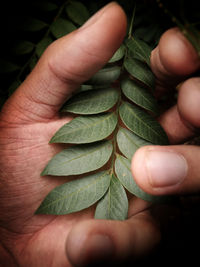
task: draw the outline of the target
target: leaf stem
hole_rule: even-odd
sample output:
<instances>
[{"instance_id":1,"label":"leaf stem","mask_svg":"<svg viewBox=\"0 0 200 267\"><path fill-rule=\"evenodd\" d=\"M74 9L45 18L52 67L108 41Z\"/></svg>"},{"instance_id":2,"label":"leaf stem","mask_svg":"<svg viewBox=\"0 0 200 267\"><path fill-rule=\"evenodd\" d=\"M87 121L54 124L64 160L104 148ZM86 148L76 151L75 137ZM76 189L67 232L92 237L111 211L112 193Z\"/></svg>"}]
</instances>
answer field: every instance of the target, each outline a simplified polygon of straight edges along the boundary
<instances>
[{"instance_id":1,"label":"leaf stem","mask_svg":"<svg viewBox=\"0 0 200 267\"><path fill-rule=\"evenodd\" d=\"M118 121L117 125L114 131L112 140L113 146L113 150L111 162L110 173L112 176L115 172L114 171L115 160L117 153L117 134L119 130L119 108L121 104L121 90L119 85L118 89L119 93L119 97L116 108L115 112L117 117Z\"/></svg>"},{"instance_id":2,"label":"leaf stem","mask_svg":"<svg viewBox=\"0 0 200 267\"><path fill-rule=\"evenodd\" d=\"M114 168L115 160L117 156L117 134L119 130L119 117L120 117L119 113L119 109L121 105L122 101L122 94L121 87L120 84L118 88L119 94L119 98L117 103L116 110L115 110L118 120L118 121L117 125L113 134L113 140L112 138L113 146L113 151L112 155L111 166L110 171L111 175L115 173ZM127 48L125 51L124 59L123 57L123 62L121 68L121 73L123 73L124 69L124 63L128 55L127 54ZM133 17L134 17L136 6L136 4L133 13ZM133 30L129 31L132 32L132 31ZM129 37L132 38L132 36Z\"/></svg>"},{"instance_id":3,"label":"leaf stem","mask_svg":"<svg viewBox=\"0 0 200 267\"><path fill-rule=\"evenodd\" d=\"M132 37L133 25L134 20L135 16L136 8L136 2L135 5L133 9L133 15L132 13L131 21L129 29L128 39L130 39Z\"/></svg>"}]
</instances>

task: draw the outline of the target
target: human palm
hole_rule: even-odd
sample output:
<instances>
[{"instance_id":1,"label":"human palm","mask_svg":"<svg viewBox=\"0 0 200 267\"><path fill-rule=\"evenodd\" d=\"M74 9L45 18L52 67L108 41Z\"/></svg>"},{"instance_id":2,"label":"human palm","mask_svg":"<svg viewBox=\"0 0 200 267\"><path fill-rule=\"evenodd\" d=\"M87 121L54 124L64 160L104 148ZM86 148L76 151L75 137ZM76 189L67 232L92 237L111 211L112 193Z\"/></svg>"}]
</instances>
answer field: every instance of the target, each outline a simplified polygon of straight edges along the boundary
<instances>
[{"instance_id":1,"label":"human palm","mask_svg":"<svg viewBox=\"0 0 200 267\"><path fill-rule=\"evenodd\" d=\"M0 225L6 229L3 233L10 238L8 246L20 266L50 266L71 266L69 260L66 256L66 241L70 231L77 224L92 218L94 210L91 208L85 211L64 216L37 215L33 214L44 197L49 191L59 184L64 182L67 178L41 177L40 174L48 160L60 149L59 145L52 145L48 144L50 137L60 125L68 121L68 118L60 119L55 118L46 122L38 122L16 125L13 130L5 127L1 134L5 137L0 139L9 147L6 151L1 150L2 157L1 166L4 171L2 177L2 181L6 181L7 185L1 192L1 211L4 215ZM105 223L109 227L113 227L112 223L99 221L95 226L91 221L87 221L87 225L79 224L87 233L89 225L94 229L105 227ZM78 250L78 247L71 242L74 250ZM85 257L92 257L86 252ZM84 238L84 231L82 235Z\"/></svg>"},{"instance_id":2,"label":"human palm","mask_svg":"<svg viewBox=\"0 0 200 267\"><path fill-rule=\"evenodd\" d=\"M1 150L1 167L3 170L2 181L6 181L7 186L1 189L1 214L3 214L0 226L6 228L5 235L9 235L10 240L9 245L12 252L21 266L71 266L67 259L65 249L65 244L67 236L73 225L80 220L87 218L91 218L92 212L90 211L78 214L63 216L52 216L34 215L35 211L46 194L57 185L63 182L63 178L41 177L40 173L45 164L59 148L48 144L49 138L55 130L60 124L59 120L55 119L48 122L41 123L39 122L16 125L13 129L4 127L3 133L1 130L1 135L5 137L0 139L6 144L7 150L5 151ZM1 143L2 150L4 145Z\"/></svg>"}]
</instances>

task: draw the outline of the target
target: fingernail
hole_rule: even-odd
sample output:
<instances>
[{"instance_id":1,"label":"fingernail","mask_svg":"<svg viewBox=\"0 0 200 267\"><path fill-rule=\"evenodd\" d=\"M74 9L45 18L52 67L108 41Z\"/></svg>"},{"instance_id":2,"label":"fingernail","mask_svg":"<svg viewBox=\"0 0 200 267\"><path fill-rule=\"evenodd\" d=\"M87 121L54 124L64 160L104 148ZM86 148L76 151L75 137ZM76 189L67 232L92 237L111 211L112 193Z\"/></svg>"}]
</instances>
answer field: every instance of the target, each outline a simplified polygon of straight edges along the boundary
<instances>
[{"instance_id":1,"label":"fingernail","mask_svg":"<svg viewBox=\"0 0 200 267\"><path fill-rule=\"evenodd\" d=\"M105 11L106 11L112 6L117 4L116 2L112 2L108 4L102 8L96 13L87 21L86 20L86 24L85 22L80 29L84 29L89 26L90 26L99 20Z\"/></svg>"},{"instance_id":2,"label":"fingernail","mask_svg":"<svg viewBox=\"0 0 200 267\"><path fill-rule=\"evenodd\" d=\"M150 183L152 187L157 188L174 186L182 182L185 178L187 174L188 168L187 162L183 156L177 153L166 151L157 151L151 150L153 151L148 151L146 155L146 167L149 177L149 183Z\"/></svg>"}]
</instances>

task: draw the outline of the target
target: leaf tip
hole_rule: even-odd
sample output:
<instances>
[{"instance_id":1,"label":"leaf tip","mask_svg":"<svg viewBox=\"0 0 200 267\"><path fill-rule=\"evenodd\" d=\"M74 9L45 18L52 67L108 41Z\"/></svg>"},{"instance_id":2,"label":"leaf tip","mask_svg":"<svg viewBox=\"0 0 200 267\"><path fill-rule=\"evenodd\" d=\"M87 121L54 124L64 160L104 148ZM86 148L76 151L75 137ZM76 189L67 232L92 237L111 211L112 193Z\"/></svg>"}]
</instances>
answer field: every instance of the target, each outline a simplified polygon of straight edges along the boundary
<instances>
[{"instance_id":1,"label":"leaf tip","mask_svg":"<svg viewBox=\"0 0 200 267\"><path fill-rule=\"evenodd\" d=\"M54 136L50 139L49 144L55 143L55 137Z\"/></svg>"},{"instance_id":2,"label":"leaf tip","mask_svg":"<svg viewBox=\"0 0 200 267\"><path fill-rule=\"evenodd\" d=\"M42 214L41 208L41 204L36 210L34 213L36 215Z\"/></svg>"},{"instance_id":3,"label":"leaf tip","mask_svg":"<svg viewBox=\"0 0 200 267\"><path fill-rule=\"evenodd\" d=\"M40 176L41 175L42 176L46 176L48 174L46 168L41 172Z\"/></svg>"}]
</instances>

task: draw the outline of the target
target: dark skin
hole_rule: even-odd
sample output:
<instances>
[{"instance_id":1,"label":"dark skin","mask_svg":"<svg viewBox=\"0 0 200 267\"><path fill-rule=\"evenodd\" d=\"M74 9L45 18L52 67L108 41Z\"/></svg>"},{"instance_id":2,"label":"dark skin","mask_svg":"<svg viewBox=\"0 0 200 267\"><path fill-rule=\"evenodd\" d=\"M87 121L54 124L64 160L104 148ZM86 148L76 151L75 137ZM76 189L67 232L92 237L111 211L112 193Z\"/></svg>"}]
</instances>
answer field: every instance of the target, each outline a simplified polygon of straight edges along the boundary
<instances>
[{"instance_id":1,"label":"dark skin","mask_svg":"<svg viewBox=\"0 0 200 267\"><path fill-rule=\"evenodd\" d=\"M160 241L160 232L156 222L151 216L148 209L149 204L133 197L130 202L129 218L125 221L108 221L92 219L94 210L90 208L81 212L64 216L34 215L43 198L56 186L63 183L66 179L51 177L41 177L40 174L44 167L51 158L62 149L60 145L48 145L49 140L60 127L72 118L60 116L58 112L62 105L79 86L83 82L87 80L105 64L120 45L126 33L126 16L120 7L115 3L111 3L89 20L84 27L58 40L47 49L35 68L25 81L5 104L0 115L0 213L0 234L1 238L0 255L0 266L40 267L45 266L57 267L84 266L89 263L107 259L115 261L137 258L149 252ZM153 51L151 60L152 68L157 77L159 88L165 91L170 86L175 86L180 81L198 69L200 65L199 59L191 45L175 28L164 34L158 47ZM173 108L161 116L160 121L168 134L172 143L176 144L193 135L193 129L199 126L200 120L196 117L195 103L200 97L200 93L195 79L190 79L182 85L178 102L178 108ZM199 189L197 157L192 157L200 152L198 147L170 146L171 150L181 153L186 159L188 166L186 178L183 183L174 189L170 187L171 193L192 192ZM139 150L133 159L132 171L139 185L149 193L158 194L148 182L149 170L145 168L141 175L137 172L141 161L146 159L145 152L151 148L147 147ZM184 55L173 62L173 50L170 45L175 42ZM188 100L192 99L192 94L196 95L192 109L188 109ZM161 187L159 194L169 193L169 188ZM180 127L175 130L173 126L179 123ZM169 147L158 148L165 150ZM189 62L184 66L183 62ZM190 85L190 91L186 90Z\"/></svg>"}]
</instances>

